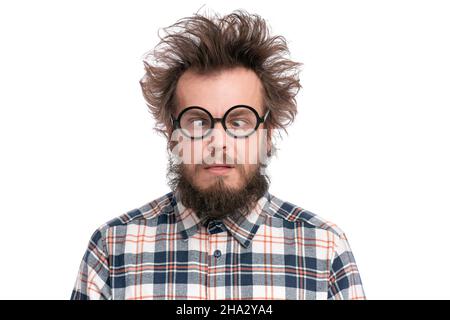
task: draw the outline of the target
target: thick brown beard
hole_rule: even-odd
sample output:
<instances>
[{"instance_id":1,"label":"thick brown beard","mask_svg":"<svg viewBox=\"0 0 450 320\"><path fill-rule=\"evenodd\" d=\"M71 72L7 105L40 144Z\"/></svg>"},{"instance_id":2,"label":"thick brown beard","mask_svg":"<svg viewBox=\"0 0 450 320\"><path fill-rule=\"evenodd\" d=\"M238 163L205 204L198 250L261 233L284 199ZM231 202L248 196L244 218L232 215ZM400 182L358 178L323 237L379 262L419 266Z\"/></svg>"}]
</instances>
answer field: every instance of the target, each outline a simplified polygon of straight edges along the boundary
<instances>
[{"instance_id":1,"label":"thick brown beard","mask_svg":"<svg viewBox=\"0 0 450 320\"><path fill-rule=\"evenodd\" d=\"M168 184L173 191L179 190L180 200L185 207L193 209L199 218L203 220L208 218L221 219L228 217L235 219L248 215L254 207L256 203L265 193L269 187L269 178L260 172L261 165L258 165L253 172L244 177L244 186L238 189L234 189L227 186L222 179L218 178L216 182L205 190L202 190L193 185L187 175L183 164L176 164L169 159L167 177L169 181ZM241 174L244 174L241 169Z\"/></svg>"}]
</instances>

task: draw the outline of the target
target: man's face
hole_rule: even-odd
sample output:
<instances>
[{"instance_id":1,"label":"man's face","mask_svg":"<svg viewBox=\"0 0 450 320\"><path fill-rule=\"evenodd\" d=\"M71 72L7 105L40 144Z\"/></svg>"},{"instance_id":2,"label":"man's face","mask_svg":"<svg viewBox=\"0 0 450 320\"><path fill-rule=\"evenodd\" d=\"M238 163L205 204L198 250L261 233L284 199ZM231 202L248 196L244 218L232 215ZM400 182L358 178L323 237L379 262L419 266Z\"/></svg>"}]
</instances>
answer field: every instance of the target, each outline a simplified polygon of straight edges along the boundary
<instances>
[{"instance_id":1,"label":"man's face","mask_svg":"<svg viewBox=\"0 0 450 320\"><path fill-rule=\"evenodd\" d=\"M259 125L258 130L246 138L235 138L226 133L220 122L216 122L214 128L211 133L203 138L193 140L183 136L180 132L172 134L171 141L175 142L176 146L171 143L171 150L178 162L181 158L181 163L173 164L173 155L169 167L168 176L173 176L168 183L172 189L177 189L180 193L181 201L185 206L194 210L200 218L220 218L241 216L249 213L258 199L264 195L268 188L268 182L264 173L260 169L265 168L268 140L271 135L267 133L264 125ZM261 118L264 112L263 105L262 85L255 72L242 68L235 68L211 75L200 75L188 70L181 76L177 85L176 95L178 104L177 109L173 116L177 118L184 109L191 106L197 106L205 109L215 118L223 118L226 112L233 106L244 105L254 108ZM241 128L245 127L246 120L251 119L243 116L240 108L235 117L228 117L230 125ZM209 118L196 115L188 118L186 125L199 124L201 128L211 128L210 124L205 126L202 119Z\"/></svg>"},{"instance_id":2,"label":"man's face","mask_svg":"<svg viewBox=\"0 0 450 320\"><path fill-rule=\"evenodd\" d=\"M257 131L247 138L234 138L226 133L220 122L216 122L213 133L202 139L191 140L186 138L180 143L185 156L189 150L189 156L184 158L183 168L186 177L194 187L200 190L207 190L219 184L236 191L245 187L251 177L259 167L261 150L266 148L264 138L265 138L264 125L260 125ZM222 118L228 109L236 105L246 105L255 109L260 117L264 116L263 101L263 87L257 75L251 70L240 67L223 71L217 74L200 75L188 70L180 78L176 89L177 109L174 115L176 117L188 106L199 106L209 111L214 118ZM227 166L216 166L224 163Z\"/></svg>"}]
</instances>

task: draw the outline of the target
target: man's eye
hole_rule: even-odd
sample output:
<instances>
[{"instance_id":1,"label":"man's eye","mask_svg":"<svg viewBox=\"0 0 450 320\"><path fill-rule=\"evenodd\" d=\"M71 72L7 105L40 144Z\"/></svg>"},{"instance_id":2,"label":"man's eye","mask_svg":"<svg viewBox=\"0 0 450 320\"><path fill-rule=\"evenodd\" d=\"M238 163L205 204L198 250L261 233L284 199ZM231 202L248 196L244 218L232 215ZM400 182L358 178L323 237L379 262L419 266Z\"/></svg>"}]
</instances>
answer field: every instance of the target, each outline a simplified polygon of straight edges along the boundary
<instances>
[{"instance_id":1,"label":"man's eye","mask_svg":"<svg viewBox=\"0 0 450 320\"><path fill-rule=\"evenodd\" d=\"M235 119L237 120L232 120L231 123L233 127L238 128L246 126L249 123L245 120L241 119Z\"/></svg>"}]
</instances>

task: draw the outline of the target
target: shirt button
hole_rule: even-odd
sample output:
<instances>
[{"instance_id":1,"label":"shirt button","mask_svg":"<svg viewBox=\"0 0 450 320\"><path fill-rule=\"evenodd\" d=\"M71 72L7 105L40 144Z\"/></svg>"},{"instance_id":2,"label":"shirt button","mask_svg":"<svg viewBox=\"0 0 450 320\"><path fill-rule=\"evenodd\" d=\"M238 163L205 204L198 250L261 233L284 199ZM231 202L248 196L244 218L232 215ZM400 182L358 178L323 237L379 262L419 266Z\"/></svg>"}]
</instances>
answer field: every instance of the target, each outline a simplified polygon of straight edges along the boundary
<instances>
[{"instance_id":1,"label":"shirt button","mask_svg":"<svg viewBox=\"0 0 450 320\"><path fill-rule=\"evenodd\" d=\"M222 254L220 250L216 250L214 253L214 256L217 258L221 257Z\"/></svg>"}]
</instances>

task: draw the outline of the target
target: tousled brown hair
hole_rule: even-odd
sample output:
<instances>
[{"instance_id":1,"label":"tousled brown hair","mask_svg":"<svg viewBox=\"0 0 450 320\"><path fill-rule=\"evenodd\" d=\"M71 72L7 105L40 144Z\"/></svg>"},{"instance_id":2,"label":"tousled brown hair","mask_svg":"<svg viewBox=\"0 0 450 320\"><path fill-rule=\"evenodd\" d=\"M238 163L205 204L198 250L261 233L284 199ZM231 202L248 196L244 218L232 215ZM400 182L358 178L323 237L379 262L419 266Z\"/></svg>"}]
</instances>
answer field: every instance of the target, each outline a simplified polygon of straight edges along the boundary
<instances>
[{"instance_id":1,"label":"tousled brown hair","mask_svg":"<svg viewBox=\"0 0 450 320\"><path fill-rule=\"evenodd\" d=\"M188 68L200 74L210 74L237 67L245 67L255 72L261 81L264 89L263 99L265 108L270 110L266 125L271 128L280 128L286 130L286 126L292 123L297 112L296 96L301 87L298 74L303 63L295 62L285 57L289 52L285 38L281 36L271 36L268 24L258 14L250 14L244 10L236 10L231 13L222 17L216 14L212 17L196 14L190 17L182 18L172 25L162 29L167 33L162 37L158 34L161 41L153 50L145 54L144 63L146 73L140 81L143 94L150 112L156 121L155 129L168 137L172 129L171 116L176 108L176 98L175 93L178 79Z\"/></svg>"}]
</instances>

